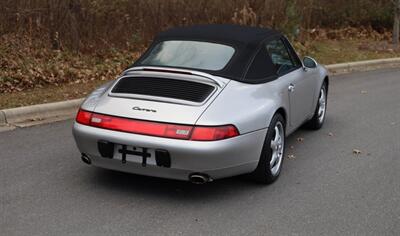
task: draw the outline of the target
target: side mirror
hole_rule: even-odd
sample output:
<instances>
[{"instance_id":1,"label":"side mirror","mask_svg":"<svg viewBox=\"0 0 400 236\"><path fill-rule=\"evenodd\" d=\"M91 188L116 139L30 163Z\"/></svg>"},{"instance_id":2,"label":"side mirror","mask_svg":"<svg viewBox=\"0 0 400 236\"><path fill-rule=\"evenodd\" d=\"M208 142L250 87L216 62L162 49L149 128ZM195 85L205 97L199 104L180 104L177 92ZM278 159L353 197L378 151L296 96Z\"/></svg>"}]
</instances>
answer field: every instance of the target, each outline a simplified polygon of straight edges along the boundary
<instances>
[{"instance_id":1,"label":"side mirror","mask_svg":"<svg viewBox=\"0 0 400 236\"><path fill-rule=\"evenodd\" d=\"M318 64L315 59L314 59L310 57L306 56L305 58L304 56L303 63L304 67L312 69L316 68Z\"/></svg>"}]
</instances>

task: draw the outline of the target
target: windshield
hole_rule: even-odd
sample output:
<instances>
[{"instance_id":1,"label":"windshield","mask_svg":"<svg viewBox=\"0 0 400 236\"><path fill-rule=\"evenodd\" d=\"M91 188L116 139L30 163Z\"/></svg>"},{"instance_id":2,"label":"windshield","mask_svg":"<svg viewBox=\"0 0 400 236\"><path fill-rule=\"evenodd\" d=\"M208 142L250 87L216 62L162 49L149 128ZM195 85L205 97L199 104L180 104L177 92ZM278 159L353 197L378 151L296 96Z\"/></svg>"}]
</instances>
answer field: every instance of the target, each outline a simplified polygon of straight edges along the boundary
<instances>
[{"instance_id":1,"label":"windshield","mask_svg":"<svg viewBox=\"0 0 400 236\"><path fill-rule=\"evenodd\" d=\"M143 66L159 66L178 67L198 69L217 71L223 69L231 59L235 51L234 48L229 46L215 43L192 41L178 41L173 40L169 41L163 41L154 46L146 57L138 63Z\"/></svg>"}]
</instances>

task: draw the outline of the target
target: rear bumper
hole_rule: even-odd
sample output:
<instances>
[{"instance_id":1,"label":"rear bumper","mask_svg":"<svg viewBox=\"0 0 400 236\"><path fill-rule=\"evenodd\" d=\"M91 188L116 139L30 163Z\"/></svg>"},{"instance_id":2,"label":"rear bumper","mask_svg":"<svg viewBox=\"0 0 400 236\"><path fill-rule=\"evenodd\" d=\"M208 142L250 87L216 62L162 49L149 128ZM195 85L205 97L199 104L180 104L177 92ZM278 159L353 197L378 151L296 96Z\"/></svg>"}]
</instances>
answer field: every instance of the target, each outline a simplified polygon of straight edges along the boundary
<instances>
[{"instance_id":1,"label":"rear bumper","mask_svg":"<svg viewBox=\"0 0 400 236\"><path fill-rule=\"evenodd\" d=\"M91 160L93 165L100 167L126 172L144 175L183 180L188 180L188 176L192 173L204 173L215 179L227 177L251 172L255 169L258 163L262 147L267 129L260 130L233 138L217 141L205 142L171 139L119 132L82 125L74 122L73 132L76 143L80 152L85 153ZM134 163L130 162L123 164L120 160L103 158L98 151L97 142L100 140L105 140L114 143L139 147L145 147L151 149L162 149L166 150L170 153L171 161L171 168L148 165L144 167L139 163Z\"/></svg>"}]
</instances>

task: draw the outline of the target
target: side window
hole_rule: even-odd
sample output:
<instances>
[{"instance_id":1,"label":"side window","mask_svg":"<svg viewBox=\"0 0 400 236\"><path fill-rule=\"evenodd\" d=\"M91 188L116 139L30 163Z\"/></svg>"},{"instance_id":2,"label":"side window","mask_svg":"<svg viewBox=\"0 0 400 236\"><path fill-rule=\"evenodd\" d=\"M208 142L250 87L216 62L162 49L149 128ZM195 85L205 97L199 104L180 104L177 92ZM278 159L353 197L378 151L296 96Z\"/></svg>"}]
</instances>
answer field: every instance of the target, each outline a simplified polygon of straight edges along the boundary
<instances>
[{"instance_id":1,"label":"side window","mask_svg":"<svg viewBox=\"0 0 400 236\"><path fill-rule=\"evenodd\" d=\"M261 48L256 55L253 60L251 65L248 70L246 76L247 79L252 80L263 80L267 79L272 76L276 76L276 71L275 67L270 58L265 48Z\"/></svg>"},{"instance_id":2,"label":"side window","mask_svg":"<svg viewBox=\"0 0 400 236\"><path fill-rule=\"evenodd\" d=\"M302 63L299 58L293 47L290 43L285 37L284 39L283 39L286 45L292 60L294 63L296 67L298 67L302 66Z\"/></svg>"},{"instance_id":3,"label":"side window","mask_svg":"<svg viewBox=\"0 0 400 236\"><path fill-rule=\"evenodd\" d=\"M277 39L266 43L266 48L271 58L273 64L275 65L276 69L278 75L282 75L287 73L297 67L293 62L291 58L285 45L281 39Z\"/></svg>"}]
</instances>

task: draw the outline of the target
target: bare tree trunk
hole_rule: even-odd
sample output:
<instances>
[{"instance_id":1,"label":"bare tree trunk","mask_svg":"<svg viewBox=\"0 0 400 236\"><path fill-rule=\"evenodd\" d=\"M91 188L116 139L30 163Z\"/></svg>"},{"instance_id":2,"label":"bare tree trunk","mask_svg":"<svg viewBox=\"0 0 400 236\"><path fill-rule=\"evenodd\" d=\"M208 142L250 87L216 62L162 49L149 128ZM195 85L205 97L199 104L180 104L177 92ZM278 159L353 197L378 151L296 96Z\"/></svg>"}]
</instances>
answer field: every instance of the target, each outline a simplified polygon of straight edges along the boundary
<instances>
[{"instance_id":1,"label":"bare tree trunk","mask_svg":"<svg viewBox=\"0 0 400 236\"><path fill-rule=\"evenodd\" d=\"M80 38L79 35L78 26L78 22L77 17L78 17L80 13L81 7L79 0L70 0L69 5L70 17L71 37L71 45L73 50L77 52L79 51Z\"/></svg>"},{"instance_id":2,"label":"bare tree trunk","mask_svg":"<svg viewBox=\"0 0 400 236\"><path fill-rule=\"evenodd\" d=\"M393 33L393 43L397 48L399 45L399 39L400 15L400 0L393 1L394 5L395 3L394 10L394 16Z\"/></svg>"},{"instance_id":3,"label":"bare tree trunk","mask_svg":"<svg viewBox=\"0 0 400 236\"><path fill-rule=\"evenodd\" d=\"M49 36L51 44L51 48L54 50L58 50L60 49L60 45L59 36L56 28L55 21L54 13L55 9L51 1L49 0L47 0L46 5L47 3L47 9L49 17Z\"/></svg>"}]
</instances>

